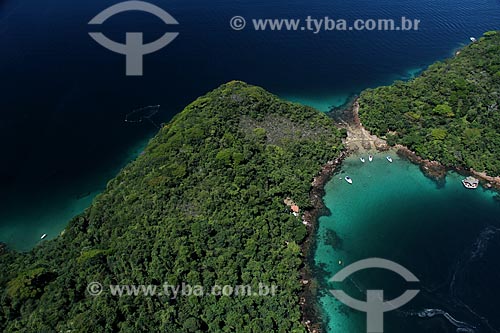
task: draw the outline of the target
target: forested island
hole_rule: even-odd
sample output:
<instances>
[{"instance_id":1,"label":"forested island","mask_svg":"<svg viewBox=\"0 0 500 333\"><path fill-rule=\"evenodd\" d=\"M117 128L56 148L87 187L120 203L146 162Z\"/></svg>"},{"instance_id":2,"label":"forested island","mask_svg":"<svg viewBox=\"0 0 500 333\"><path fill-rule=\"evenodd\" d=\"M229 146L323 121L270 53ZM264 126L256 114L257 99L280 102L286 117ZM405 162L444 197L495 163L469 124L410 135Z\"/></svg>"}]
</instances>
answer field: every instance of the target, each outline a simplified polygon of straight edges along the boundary
<instances>
[{"instance_id":1,"label":"forested island","mask_svg":"<svg viewBox=\"0 0 500 333\"><path fill-rule=\"evenodd\" d=\"M470 170L494 176L500 176L500 32L489 31L477 41L457 52L455 57L432 65L418 77L408 82L399 81L392 85L363 91L359 99L359 113L362 124L373 133L386 139L390 145L400 144L409 148L422 158L437 161L448 167Z\"/></svg>"},{"instance_id":2,"label":"forested island","mask_svg":"<svg viewBox=\"0 0 500 333\"><path fill-rule=\"evenodd\" d=\"M18 253L4 249L0 257L0 287L1 293L0 332L306 332L298 299L303 289L299 272L305 263L301 245L308 233L300 215L312 205L309 195L312 181L325 163L338 157L342 148L341 133L327 116L311 108L283 101L260 88L235 81L224 85L191 103L155 136L141 155L117 175L84 213L74 218L59 237L41 244L28 253ZM93 281L108 284L183 284L208 286L218 285L251 285L257 290L259 283L278 286L277 293L271 297L227 297L223 296L177 297L112 296L107 291L94 298L88 294L87 285ZM294 215L284 199L291 199L300 213Z\"/></svg>"},{"instance_id":3,"label":"forested island","mask_svg":"<svg viewBox=\"0 0 500 333\"><path fill-rule=\"evenodd\" d=\"M344 135L328 116L311 108L283 101L260 88L235 80L197 99L160 130L137 159L122 170L84 213L72 219L62 234L54 240L44 241L28 253L18 253L0 246L0 332L306 332L299 300L304 287L300 280L300 271L306 262L302 246L308 234L301 214L314 207L310 195L313 180L327 162L337 159L343 150L342 139ZM390 145L400 144L410 148L423 158L438 161L447 166L474 170L496 176L500 175L500 33L488 32L478 41L464 48L454 58L433 64L415 80L364 91L359 98L359 115L364 126L375 134L386 139ZM183 284L208 286L219 285L251 285L257 290L259 283L278 286L278 292L273 297L231 297L210 295L203 297L118 297L105 292L96 297L89 295L87 287L93 280L103 284L140 285Z\"/></svg>"}]
</instances>

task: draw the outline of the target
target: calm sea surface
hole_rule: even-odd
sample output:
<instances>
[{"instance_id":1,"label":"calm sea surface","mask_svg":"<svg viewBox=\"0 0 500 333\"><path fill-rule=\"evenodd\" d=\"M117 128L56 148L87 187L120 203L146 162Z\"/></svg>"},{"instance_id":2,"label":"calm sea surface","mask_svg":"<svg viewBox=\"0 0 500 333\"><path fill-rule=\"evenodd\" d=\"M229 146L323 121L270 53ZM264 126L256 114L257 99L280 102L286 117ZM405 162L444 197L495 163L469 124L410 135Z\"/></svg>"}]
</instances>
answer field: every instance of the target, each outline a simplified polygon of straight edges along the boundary
<instances>
[{"instance_id":1,"label":"calm sea surface","mask_svg":"<svg viewBox=\"0 0 500 333\"><path fill-rule=\"evenodd\" d=\"M341 170L326 186L325 203L332 215L320 218L317 236L317 247L311 258L315 273L320 283L319 301L323 310L327 332L366 332L366 314L351 309L336 300L328 291L333 288L343 290L356 299L366 301L366 289L382 289L386 300L396 299L407 289L421 289L417 297L401 309L385 314L385 332L390 333L436 332L489 333L500 331L500 319L498 315L498 307L500 296L498 255L500 251L500 201L494 192L481 189L467 191L461 183L462 176L452 173L447 176L445 184L438 185L423 175L418 167L393 155L394 163L388 163L383 154L377 154L371 163L361 163L357 156L347 159ZM342 283L328 283L329 279L344 267L359 260L373 257L384 258L397 262L411 271L421 282L416 284L407 283L395 273L380 269L366 270L353 274ZM425 309L434 309L438 314L432 317L420 317ZM350 186L343 178L348 175L354 180Z\"/></svg>"}]
</instances>

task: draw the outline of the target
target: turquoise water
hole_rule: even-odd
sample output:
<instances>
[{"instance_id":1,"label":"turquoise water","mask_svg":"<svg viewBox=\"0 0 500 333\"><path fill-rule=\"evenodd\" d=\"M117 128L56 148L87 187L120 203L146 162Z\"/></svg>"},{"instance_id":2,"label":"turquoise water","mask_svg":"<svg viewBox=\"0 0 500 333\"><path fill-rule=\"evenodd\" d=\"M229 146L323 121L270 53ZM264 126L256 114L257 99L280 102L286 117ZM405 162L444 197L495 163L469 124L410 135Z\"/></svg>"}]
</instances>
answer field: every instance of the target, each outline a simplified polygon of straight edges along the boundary
<instances>
[{"instance_id":1,"label":"turquoise water","mask_svg":"<svg viewBox=\"0 0 500 333\"><path fill-rule=\"evenodd\" d=\"M334 96L333 94L330 96L297 96L285 95L280 97L286 100L304 105L310 106L322 112L328 112L332 107L336 106L340 106L347 102L350 96L346 93L347 94L342 94Z\"/></svg>"},{"instance_id":2,"label":"turquoise water","mask_svg":"<svg viewBox=\"0 0 500 333\"><path fill-rule=\"evenodd\" d=\"M350 309L338 302L327 291L333 287L342 289L355 298L365 300L365 289L383 289L387 300L400 295L411 286L395 274L381 270L358 272L344 283L332 285L326 281L342 268L338 261L343 260L344 266L364 258L377 257L392 260L406 267L420 279L419 287L422 291L415 299L399 311L385 314L385 332L455 332L457 327L443 316L424 319L415 314L427 308L443 310L462 323L462 329L474 327L471 332L496 332L500 327L500 321L495 310L500 298L500 288L496 282L500 276L496 254L500 249L500 203L494 198L496 193L482 189L466 190L460 182L463 177L455 173L449 173L444 184L438 184L423 175L417 166L399 158L393 153L394 163L390 164L382 153L377 155L372 163L361 163L357 156L347 159L340 170L326 186L324 200L332 215L320 217L313 266L321 287L319 301L323 310L327 332L366 332L365 314ZM350 186L343 178L347 175L354 180Z\"/></svg>"}]
</instances>

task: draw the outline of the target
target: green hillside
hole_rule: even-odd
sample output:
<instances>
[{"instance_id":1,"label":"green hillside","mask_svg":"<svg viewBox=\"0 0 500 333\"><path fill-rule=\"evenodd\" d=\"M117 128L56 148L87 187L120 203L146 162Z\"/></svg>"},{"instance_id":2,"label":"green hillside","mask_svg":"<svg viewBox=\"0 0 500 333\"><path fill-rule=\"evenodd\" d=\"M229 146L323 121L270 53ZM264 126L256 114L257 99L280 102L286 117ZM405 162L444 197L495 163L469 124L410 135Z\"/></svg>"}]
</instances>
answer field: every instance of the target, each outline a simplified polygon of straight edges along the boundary
<instances>
[{"instance_id":1,"label":"green hillside","mask_svg":"<svg viewBox=\"0 0 500 333\"><path fill-rule=\"evenodd\" d=\"M299 218L292 215L283 200L289 197L303 210L310 207L309 194L312 180L324 163L338 156L341 149L341 135L327 116L310 108L282 101L262 89L239 82L231 82L205 95L188 106L153 138L141 156L122 170L84 213L71 221L61 237L43 243L28 253L7 252L0 256L0 332L250 332L304 332L299 305L300 282L299 271L304 262L299 245L306 237L306 229ZM250 285L257 290L260 283L278 286L276 296L256 297L220 296L216 295L183 297L112 296L105 286L114 284L179 285L183 283L208 287L216 285ZM92 297L87 290L88 282L99 281L105 288L100 296Z\"/></svg>"},{"instance_id":2,"label":"green hillside","mask_svg":"<svg viewBox=\"0 0 500 333\"><path fill-rule=\"evenodd\" d=\"M364 126L377 135L386 137L390 144L401 144L407 146L422 157L432 160L436 160L448 166L472 168L480 172L485 171L494 177L500 174L500 32L488 32L478 41L466 47L456 56L443 62L438 62L429 67L421 76L408 82L397 82L393 85L364 91L360 97L360 117Z\"/></svg>"}]
</instances>

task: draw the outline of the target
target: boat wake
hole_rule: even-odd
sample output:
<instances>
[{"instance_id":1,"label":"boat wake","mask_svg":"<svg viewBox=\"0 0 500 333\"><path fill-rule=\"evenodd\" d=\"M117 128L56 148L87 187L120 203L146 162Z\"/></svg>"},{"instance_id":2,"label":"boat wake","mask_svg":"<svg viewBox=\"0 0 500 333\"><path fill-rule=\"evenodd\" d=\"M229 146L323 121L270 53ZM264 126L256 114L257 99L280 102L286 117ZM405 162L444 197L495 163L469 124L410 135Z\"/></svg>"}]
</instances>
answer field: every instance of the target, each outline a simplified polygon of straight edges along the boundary
<instances>
[{"instance_id":1,"label":"boat wake","mask_svg":"<svg viewBox=\"0 0 500 333\"><path fill-rule=\"evenodd\" d=\"M437 316L441 316L454 326L456 327L456 333L479 333L476 326L475 326L463 321L461 321L455 318L449 313L441 309L425 309L421 311L407 311L397 310L398 314L404 316L416 316L422 318L431 318ZM349 278L349 280L352 284L359 292L364 293L365 289L357 282L353 278ZM390 303L390 301L384 300L380 300L386 302Z\"/></svg>"},{"instance_id":2,"label":"boat wake","mask_svg":"<svg viewBox=\"0 0 500 333\"><path fill-rule=\"evenodd\" d=\"M421 311L416 312L410 311L402 313L408 316L417 316L421 318L431 318L440 315L447 319L452 325L456 327L456 333L476 333L476 327L465 322L456 319L446 311L439 309L426 309Z\"/></svg>"},{"instance_id":3,"label":"boat wake","mask_svg":"<svg viewBox=\"0 0 500 333\"><path fill-rule=\"evenodd\" d=\"M499 231L500 233L500 228L492 226L489 226L482 230L482 231L474 244L472 254L470 257L470 260L477 260L482 258L486 252L489 244L492 239L496 236Z\"/></svg>"},{"instance_id":4,"label":"boat wake","mask_svg":"<svg viewBox=\"0 0 500 333\"><path fill-rule=\"evenodd\" d=\"M474 242L455 263L451 273L446 295L437 296L436 290L432 290L423 288L429 298L433 301L441 303L448 308L453 309L455 313L461 313L477 320L477 324L473 325L456 319L447 312L441 309L434 309L430 308L419 311L411 311L403 312L403 315L413 316L417 316L421 318L429 318L437 316L441 316L448 320L452 325L456 327L456 332L461 333L471 333L490 332L499 333L499 330L491 326L487 318L482 315L475 309L471 306L465 303L461 298L461 291L466 290L470 290L470 284L467 278L469 274L473 269L472 264L482 259L487 252L490 243L500 231L500 227L488 226L482 230Z\"/></svg>"}]
</instances>

